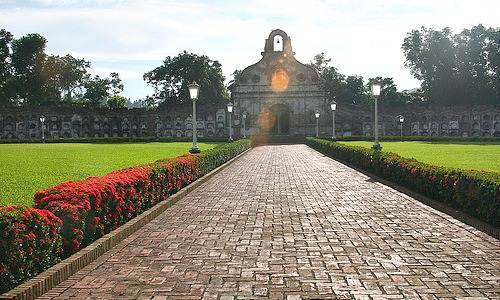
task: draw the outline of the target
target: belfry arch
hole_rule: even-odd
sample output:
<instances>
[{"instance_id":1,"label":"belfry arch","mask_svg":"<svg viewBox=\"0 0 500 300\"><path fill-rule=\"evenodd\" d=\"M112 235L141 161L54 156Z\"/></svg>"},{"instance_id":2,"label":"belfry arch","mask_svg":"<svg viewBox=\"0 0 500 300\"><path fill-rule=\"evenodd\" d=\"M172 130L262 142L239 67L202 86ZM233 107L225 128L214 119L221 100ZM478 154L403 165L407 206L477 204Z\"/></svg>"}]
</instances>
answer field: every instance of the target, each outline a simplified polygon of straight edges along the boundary
<instances>
[{"instance_id":1,"label":"belfry arch","mask_svg":"<svg viewBox=\"0 0 500 300\"><path fill-rule=\"evenodd\" d=\"M236 113L242 114L243 112L247 114L247 134L258 134L301 136L313 134L315 129L315 123L311 122L310 111L324 110L325 96L319 85L319 74L311 67L296 61L292 48L291 39L286 32L280 29L274 29L265 40L264 51L261 52L262 57L258 62L247 67L243 70L233 93L234 102L237 109Z\"/></svg>"},{"instance_id":2,"label":"belfry arch","mask_svg":"<svg viewBox=\"0 0 500 300\"><path fill-rule=\"evenodd\" d=\"M282 52L283 50L283 37L280 35L275 35L273 39L273 50L276 52Z\"/></svg>"}]
</instances>

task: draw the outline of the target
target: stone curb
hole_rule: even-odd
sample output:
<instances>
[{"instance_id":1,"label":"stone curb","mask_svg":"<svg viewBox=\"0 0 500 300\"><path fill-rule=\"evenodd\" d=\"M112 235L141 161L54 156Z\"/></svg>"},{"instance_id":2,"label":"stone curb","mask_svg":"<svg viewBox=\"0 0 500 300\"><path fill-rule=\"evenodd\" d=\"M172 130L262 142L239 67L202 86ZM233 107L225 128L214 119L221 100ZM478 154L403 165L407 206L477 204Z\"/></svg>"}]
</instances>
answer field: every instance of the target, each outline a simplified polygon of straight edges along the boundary
<instances>
[{"instance_id":1,"label":"stone curb","mask_svg":"<svg viewBox=\"0 0 500 300\"><path fill-rule=\"evenodd\" d=\"M322 155L328 157L345 165L373 179L377 182L387 186L417 200L423 204L431 207L440 213L433 212L436 214L467 230L463 225L456 221L457 220L466 224L498 240L500 239L500 228L495 228L489 224L459 210L453 209L445 204L409 189L401 186L391 181L382 178L367 171L352 165L347 162L325 154L307 145L310 148Z\"/></svg>"},{"instance_id":2,"label":"stone curb","mask_svg":"<svg viewBox=\"0 0 500 300\"><path fill-rule=\"evenodd\" d=\"M0 295L0 299L34 299L44 294L95 260L116 245L158 216L193 190L202 184L252 149L251 148L246 150L192 183L182 189L164 201L157 204L113 231L105 235L83 249L24 283L5 293Z\"/></svg>"}]
</instances>

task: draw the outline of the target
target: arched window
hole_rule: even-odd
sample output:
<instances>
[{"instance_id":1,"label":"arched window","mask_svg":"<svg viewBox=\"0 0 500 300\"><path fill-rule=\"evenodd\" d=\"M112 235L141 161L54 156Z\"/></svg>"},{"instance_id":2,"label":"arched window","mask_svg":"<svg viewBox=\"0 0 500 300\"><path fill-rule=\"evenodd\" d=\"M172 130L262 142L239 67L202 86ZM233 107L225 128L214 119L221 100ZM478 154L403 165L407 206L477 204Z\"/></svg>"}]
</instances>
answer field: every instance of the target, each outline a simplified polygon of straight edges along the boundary
<instances>
[{"instance_id":1,"label":"arched window","mask_svg":"<svg viewBox=\"0 0 500 300\"><path fill-rule=\"evenodd\" d=\"M273 51L278 52L282 52L283 50L283 37L280 35L276 35L273 40L274 44Z\"/></svg>"}]
</instances>

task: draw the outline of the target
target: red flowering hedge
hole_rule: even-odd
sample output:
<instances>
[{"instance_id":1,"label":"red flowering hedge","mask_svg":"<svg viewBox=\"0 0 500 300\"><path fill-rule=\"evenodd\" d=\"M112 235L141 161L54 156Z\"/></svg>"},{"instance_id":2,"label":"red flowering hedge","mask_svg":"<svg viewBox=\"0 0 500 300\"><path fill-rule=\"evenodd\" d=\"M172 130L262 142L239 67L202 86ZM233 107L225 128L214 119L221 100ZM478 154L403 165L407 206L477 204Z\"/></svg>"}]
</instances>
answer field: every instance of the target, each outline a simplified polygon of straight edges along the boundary
<instances>
[{"instance_id":1,"label":"red flowering hedge","mask_svg":"<svg viewBox=\"0 0 500 300\"><path fill-rule=\"evenodd\" d=\"M35 194L35 207L49 210L63 221L62 236L64 256L68 256L133 218L208 172L248 148L250 143L246 140L241 140L233 143L221 145L197 155L189 154L170 159L160 160L151 164L112 172L102 177L90 177L82 181L72 182L66 182L49 189L41 191Z\"/></svg>"},{"instance_id":2,"label":"red flowering hedge","mask_svg":"<svg viewBox=\"0 0 500 300\"><path fill-rule=\"evenodd\" d=\"M8 206L0 207L0 293L6 291L11 288L36 275L52 265L59 260L59 255L61 251L61 238L59 234L59 229L61 225L61 220L48 211L24 207Z\"/></svg>"},{"instance_id":3,"label":"red flowering hedge","mask_svg":"<svg viewBox=\"0 0 500 300\"><path fill-rule=\"evenodd\" d=\"M307 137L306 143L313 148L327 155L338 159L354 166L370 172L443 203L467 213L496 227L500 227L500 173L492 172L452 169L425 164L412 159L404 158L396 154L388 152L378 152L367 148L336 143L332 141Z\"/></svg>"},{"instance_id":4,"label":"red flowering hedge","mask_svg":"<svg viewBox=\"0 0 500 300\"><path fill-rule=\"evenodd\" d=\"M44 270L53 264L60 258L65 258L153 206L250 147L249 140L241 140L232 143L224 144L196 155L188 154L174 158L157 161L151 164L115 171L101 177L90 177L82 181L66 182L45 190L35 193L35 208L10 207L0 207L0 228L2 236L0 243L0 293L5 291Z\"/></svg>"}]
</instances>

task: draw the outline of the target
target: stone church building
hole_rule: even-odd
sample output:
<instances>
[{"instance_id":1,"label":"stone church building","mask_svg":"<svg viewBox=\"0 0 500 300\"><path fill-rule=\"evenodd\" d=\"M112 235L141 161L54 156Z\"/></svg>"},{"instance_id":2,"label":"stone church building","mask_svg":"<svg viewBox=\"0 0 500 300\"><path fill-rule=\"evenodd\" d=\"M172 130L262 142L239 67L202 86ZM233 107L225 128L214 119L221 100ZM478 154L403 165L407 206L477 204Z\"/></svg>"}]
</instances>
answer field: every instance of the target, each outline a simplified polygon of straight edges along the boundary
<instances>
[{"instance_id":1,"label":"stone church building","mask_svg":"<svg viewBox=\"0 0 500 300\"><path fill-rule=\"evenodd\" d=\"M266 40L261 59L256 63L245 68L242 72L233 95L233 99L241 114L246 113L248 126L247 134L255 134L258 130L274 135L311 135L315 129L315 119L311 119L315 110L323 111L326 99L324 92L320 89L318 73L311 67L300 62L295 58L290 37L283 30L277 29L272 31Z\"/></svg>"}]
</instances>

